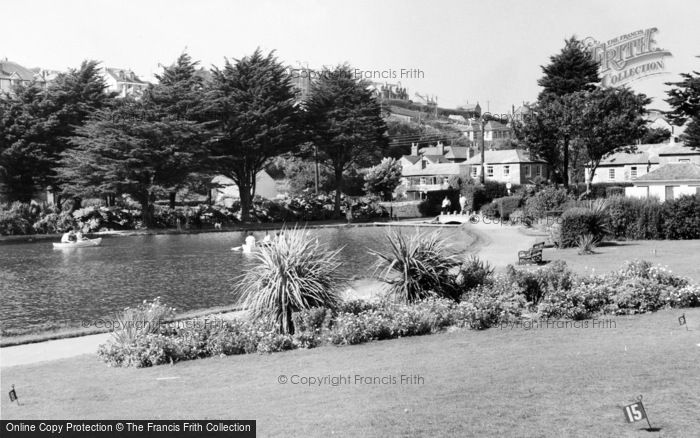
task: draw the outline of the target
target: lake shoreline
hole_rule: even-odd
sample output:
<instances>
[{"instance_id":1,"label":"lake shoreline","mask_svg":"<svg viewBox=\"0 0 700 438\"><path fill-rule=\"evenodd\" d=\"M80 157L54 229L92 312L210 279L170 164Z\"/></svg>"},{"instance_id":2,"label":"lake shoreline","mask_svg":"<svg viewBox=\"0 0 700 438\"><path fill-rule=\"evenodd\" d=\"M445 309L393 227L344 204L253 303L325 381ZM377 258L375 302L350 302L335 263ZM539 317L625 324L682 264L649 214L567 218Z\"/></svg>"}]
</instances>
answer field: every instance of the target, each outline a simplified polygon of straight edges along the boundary
<instances>
[{"instance_id":1,"label":"lake shoreline","mask_svg":"<svg viewBox=\"0 0 700 438\"><path fill-rule=\"evenodd\" d=\"M393 221L388 219L381 219L369 221L347 223L345 219L321 221L293 222L295 223L279 222L239 224L234 226L222 227L221 229L211 228L194 229L158 228L131 230L117 230L86 233L86 237L123 237L157 235L191 235L213 233L240 232L249 231L270 231L296 227L310 229L326 228L355 227L368 227L394 224L403 226L407 225L432 226L438 225L430 223L432 219L423 217ZM21 243L29 243L51 241L59 241L62 236L61 232L52 234L33 234L0 236L0 246ZM448 228L459 225L439 225Z\"/></svg>"},{"instance_id":2,"label":"lake shoreline","mask_svg":"<svg viewBox=\"0 0 700 438\"><path fill-rule=\"evenodd\" d=\"M111 332L110 328L100 327L81 327L80 322L59 323L50 323L25 331L18 331L14 334L12 329L0 336L0 347L7 347L102 334ZM460 228L466 235L466 247L460 248L459 252L465 254L471 253L480 246L481 239L478 232L463 225L443 225L424 223L425 218L418 220L408 220L397 222L375 222L344 224L315 224L312 228L343 228L366 227L385 227L389 226L439 228L451 229ZM381 282L365 275L363 278L358 275L351 276L347 286L343 292L347 298L369 299L381 293ZM224 316L242 310L237 306L232 304L200 308L189 310L177 315L173 321L179 321L210 316ZM192 233L184 232L165 233L146 230L142 232L132 232L113 234L120 237L161 234L199 234L198 230ZM239 232L242 230L225 229L223 230L204 230L203 232ZM279 226L283 224L270 224L270 228L261 228L260 231L274 229L272 226Z\"/></svg>"}]
</instances>

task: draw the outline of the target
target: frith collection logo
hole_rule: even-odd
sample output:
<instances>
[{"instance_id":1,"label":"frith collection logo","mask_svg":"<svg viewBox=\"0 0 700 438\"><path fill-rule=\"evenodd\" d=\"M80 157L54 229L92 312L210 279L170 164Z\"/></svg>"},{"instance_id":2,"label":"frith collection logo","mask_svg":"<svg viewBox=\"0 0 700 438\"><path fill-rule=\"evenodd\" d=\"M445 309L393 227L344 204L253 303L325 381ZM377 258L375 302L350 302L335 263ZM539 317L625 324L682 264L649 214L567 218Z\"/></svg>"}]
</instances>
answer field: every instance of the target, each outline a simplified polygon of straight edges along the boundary
<instances>
[{"instance_id":1,"label":"frith collection logo","mask_svg":"<svg viewBox=\"0 0 700 438\"><path fill-rule=\"evenodd\" d=\"M599 42L590 36L582 41L593 58L600 63L600 75L603 86L620 86L653 75L665 73L664 57L672 56L671 52L656 46L654 36L658 30L656 27L632 32L604 42Z\"/></svg>"}]
</instances>

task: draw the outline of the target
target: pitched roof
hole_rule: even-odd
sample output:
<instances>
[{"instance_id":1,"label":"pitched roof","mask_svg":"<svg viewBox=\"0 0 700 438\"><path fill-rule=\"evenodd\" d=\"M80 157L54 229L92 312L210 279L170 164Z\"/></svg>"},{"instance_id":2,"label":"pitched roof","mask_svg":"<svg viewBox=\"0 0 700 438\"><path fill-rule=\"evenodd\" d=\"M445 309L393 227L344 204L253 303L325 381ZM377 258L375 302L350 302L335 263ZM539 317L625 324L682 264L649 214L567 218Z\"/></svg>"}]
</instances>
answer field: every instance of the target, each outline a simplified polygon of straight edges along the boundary
<instances>
[{"instance_id":1,"label":"pitched roof","mask_svg":"<svg viewBox=\"0 0 700 438\"><path fill-rule=\"evenodd\" d=\"M490 120L486 123L484 131L505 130L509 130L510 128L504 124L495 120Z\"/></svg>"},{"instance_id":2,"label":"pitched roof","mask_svg":"<svg viewBox=\"0 0 700 438\"><path fill-rule=\"evenodd\" d=\"M449 159L448 161L443 155L433 154L424 154L423 157L424 158L428 160L432 163L449 163Z\"/></svg>"},{"instance_id":3,"label":"pitched roof","mask_svg":"<svg viewBox=\"0 0 700 438\"><path fill-rule=\"evenodd\" d=\"M10 61L4 60L0 60L0 77L9 78L15 75L21 80L26 81L30 81L34 78L34 74L31 70L24 67L16 63Z\"/></svg>"},{"instance_id":4,"label":"pitched roof","mask_svg":"<svg viewBox=\"0 0 700 438\"><path fill-rule=\"evenodd\" d=\"M681 144L676 143L674 144L670 144L665 147L659 151L659 155L700 155L700 150Z\"/></svg>"},{"instance_id":5,"label":"pitched roof","mask_svg":"<svg viewBox=\"0 0 700 438\"><path fill-rule=\"evenodd\" d=\"M116 80L122 82L126 82L147 85L147 82L142 80L132 71L128 69L112 68L105 68L105 71L110 75Z\"/></svg>"},{"instance_id":6,"label":"pitched roof","mask_svg":"<svg viewBox=\"0 0 700 438\"><path fill-rule=\"evenodd\" d=\"M448 163L428 164L423 168L420 166L412 166L409 168L403 170L402 176L411 176L434 175L466 175L468 170L468 165L461 163Z\"/></svg>"},{"instance_id":7,"label":"pitched roof","mask_svg":"<svg viewBox=\"0 0 700 438\"><path fill-rule=\"evenodd\" d=\"M692 163L670 163L660 167L653 171L634 179L633 182L675 181L692 181L700 183L700 165Z\"/></svg>"},{"instance_id":8,"label":"pitched roof","mask_svg":"<svg viewBox=\"0 0 700 438\"><path fill-rule=\"evenodd\" d=\"M546 163L545 161L537 158L531 159L528 151L520 149L508 149L504 150L492 150L484 152L486 164L497 164L520 163ZM481 164L481 153L477 153L466 162L472 164Z\"/></svg>"},{"instance_id":9,"label":"pitched roof","mask_svg":"<svg viewBox=\"0 0 700 438\"><path fill-rule=\"evenodd\" d=\"M635 152L618 152L608 156L600 162L600 166L612 166L630 164L658 164L659 162L658 154L656 154L647 150L638 150Z\"/></svg>"},{"instance_id":10,"label":"pitched roof","mask_svg":"<svg viewBox=\"0 0 700 438\"><path fill-rule=\"evenodd\" d=\"M410 155L403 155L401 158L411 162L411 164L415 164L416 162L420 160L421 157L420 156Z\"/></svg>"},{"instance_id":11,"label":"pitched roof","mask_svg":"<svg viewBox=\"0 0 700 438\"><path fill-rule=\"evenodd\" d=\"M646 144L636 145L636 152L616 152L608 155L601 161L600 166L610 166L630 164L645 164L650 163L655 164L659 163L659 156L678 155L700 155L700 150L694 149L690 147L675 143L670 144L666 143L658 144Z\"/></svg>"},{"instance_id":12,"label":"pitched roof","mask_svg":"<svg viewBox=\"0 0 700 438\"><path fill-rule=\"evenodd\" d=\"M445 154L445 158L450 159L468 159L468 152L469 148L464 146L449 146L445 148L449 151Z\"/></svg>"}]
</instances>

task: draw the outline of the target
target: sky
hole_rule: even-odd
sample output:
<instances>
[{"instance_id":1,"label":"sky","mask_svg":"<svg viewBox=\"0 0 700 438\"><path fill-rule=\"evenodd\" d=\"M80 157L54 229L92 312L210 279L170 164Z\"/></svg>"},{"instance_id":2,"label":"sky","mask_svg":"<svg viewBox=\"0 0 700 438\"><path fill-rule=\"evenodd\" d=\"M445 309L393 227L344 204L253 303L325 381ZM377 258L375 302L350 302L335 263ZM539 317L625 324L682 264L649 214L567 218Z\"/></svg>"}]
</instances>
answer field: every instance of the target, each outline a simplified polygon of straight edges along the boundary
<instances>
[{"instance_id":1,"label":"sky","mask_svg":"<svg viewBox=\"0 0 700 438\"><path fill-rule=\"evenodd\" d=\"M369 80L402 84L416 101L415 93L436 97L441 108L479 102L483 111L510 113L512 106L535 100L540 89L536 83L550 57L560 51L569 36L590 37L603 41L641 29L657 27L656 45L673 53L665 59L665 74L638 80L630 87L653 98L652 108L667 109L664 82L679 80L678 73L700 70L700 3L696 0L624 0L620 1L520 0L379 0L369 1L303 0L249 1L227 0L123 0L118 2L98 0L0 0L1 25L5 39L0 47L0 56L25 66L61 70L79 66L83 59L95 59L110 67L129 68L150 80L159 71L159 64L171 64L184 50L206 67L223 65L225 58L237 59L250 54L258 47L267 52L273 50L284 64L302 64L314 68L348 62Z\"/></svg>"}]
</instances>

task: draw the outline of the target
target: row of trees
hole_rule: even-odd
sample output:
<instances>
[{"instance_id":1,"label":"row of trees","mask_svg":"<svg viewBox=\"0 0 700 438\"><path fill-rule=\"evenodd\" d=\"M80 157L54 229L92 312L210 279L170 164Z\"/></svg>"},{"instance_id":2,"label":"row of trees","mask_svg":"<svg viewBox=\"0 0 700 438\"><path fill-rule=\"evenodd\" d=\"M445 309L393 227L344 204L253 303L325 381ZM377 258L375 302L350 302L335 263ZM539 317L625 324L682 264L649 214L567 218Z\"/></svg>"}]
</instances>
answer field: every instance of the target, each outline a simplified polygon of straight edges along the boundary
<instances>
[{"instance_id":1,"label":"row of trees","mask_svg":"<svg viewBox=\"0 0 700 438\"><path fill-rule=\"evenodd\" d=\"M531 108L531 113L520 122L515 124L515 133L520 143L550 163L555 179L567 186L570 182L581 181L584 176L584 165L590 165L590 174L586 181L589 185L601 161L607 154L619 151L634 152L638 140L653 142L662 141L670 135L669 131L649 130L645 119L646 107L652 101L646 95L637 93L626 87L610 88L601 88L597 62L593 60L580 41L573 37L565 41L565 46L559 54L551 57L549 65L542 67L544 75L538 82L542 89L537 101ZM691 120L683 139L690 146L700 146L700 79L697 73L683 75L684 81L666 84L674 87L668 91L670 97L667 101L674 109L669 115L673 123L680 125Z\"/></svg>"},{"instance_id":2,"label":"row of trees","mask_svg":"<svg viewBox=\"0 0 700 438\"><path fill-rule=\"evenodd\" d=\"M51 186L65 196L113 198L128 193L141 204L145 224L149 225L155 198L168 194L172 204L176 192L185 186L204 187L214 174L223 174L235 181L240 191L242 217L248 217L255 190L256 176L273 158L285 153L303 156L315 151L319 161L334 172L336 187L335 209L339 214L344 172L353 166L376 164L389 145L380 107L363 81L357 79L349 65L341 65L325 72L312 84L310 96L305 102L300 101L285 68L272 53L265 55L257 49L254 54L213 69L211 80L205 81L188 54L183 54L158 77L158 84L149 86L141 99L117 99L105 92L106 86L95 61L84 62L81 68L63 74L45 89L38 84L19 85L12 94L0 97L0 173L6 196L12 200L29 201L37 187Z\"/></svg>"}]
</instances>

